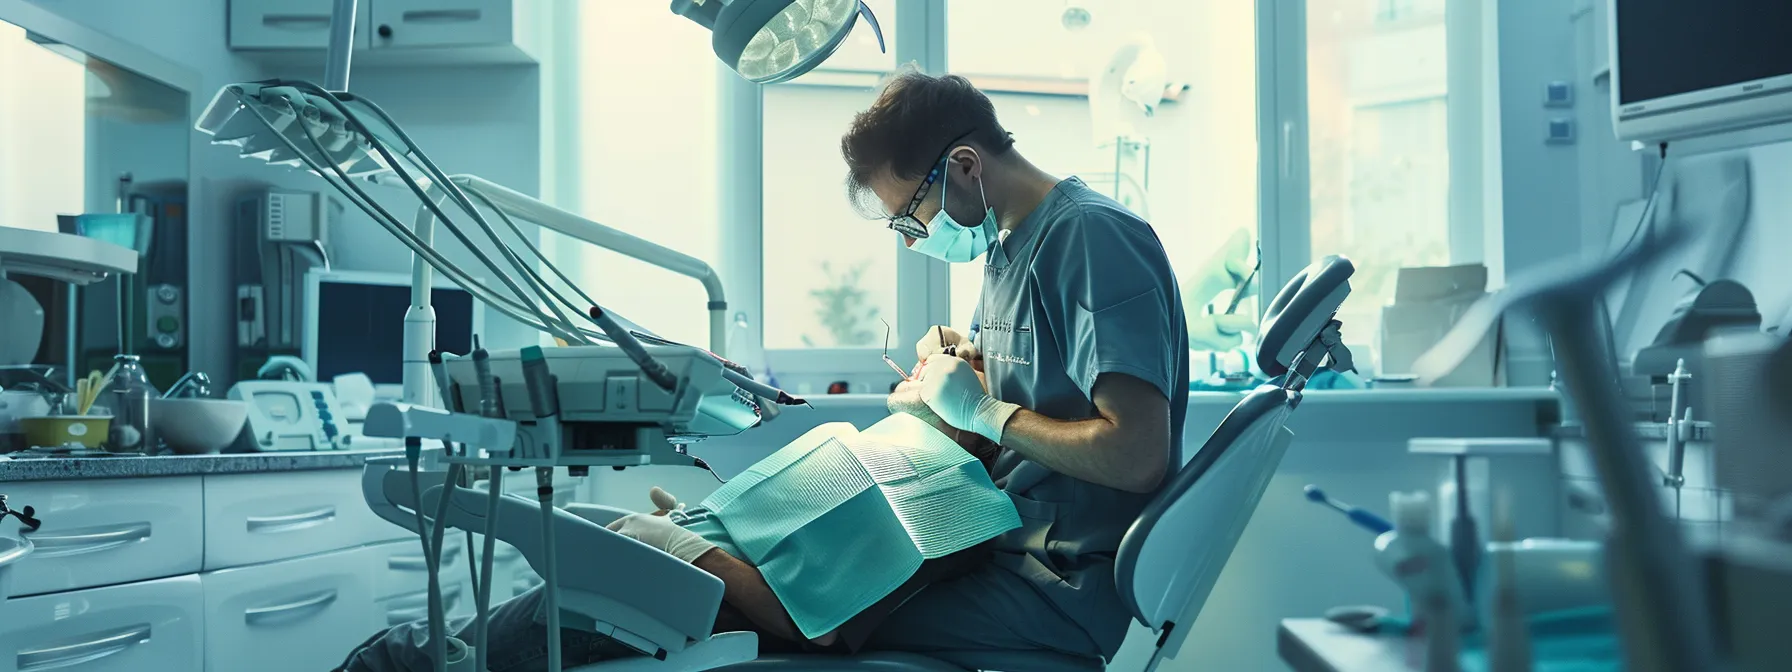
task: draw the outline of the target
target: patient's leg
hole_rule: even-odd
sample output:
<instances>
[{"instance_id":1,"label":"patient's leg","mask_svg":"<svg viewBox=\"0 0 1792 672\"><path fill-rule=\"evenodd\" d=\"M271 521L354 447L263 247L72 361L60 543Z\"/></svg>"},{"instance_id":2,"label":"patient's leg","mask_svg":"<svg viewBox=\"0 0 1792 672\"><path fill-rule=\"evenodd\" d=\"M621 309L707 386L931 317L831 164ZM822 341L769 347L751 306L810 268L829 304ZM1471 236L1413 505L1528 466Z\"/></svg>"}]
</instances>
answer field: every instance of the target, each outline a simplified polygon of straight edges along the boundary
<instances>
[{"instance_id":1,"label":"patient's leg","mask_svg":"<svg viewBox=\"0 0 1792 672\"><path fill-rule=\"evenodd\" d=\"M974 670L984 654L1009 651L1040 651L1092 658L1100 657L1100 650L1082 630L1066 618L1021 577L999 567L990 564L968 575L932 584L901 605L871 633L862 649L869 651L903 651L924 654Z\"/></svg>"},{"instance_id":2,"label":"patient's leg","mask_svg":"<svg viewBox=\"0 0 1792 672\"><path fill-rule=\"evenodd\" d=\"M536 619L542 605L543 595L539 587L497 606L489 616L487 657L489 672L529 672L546 669L547 627ZM427 621L419 621L394 627L374 636L352 654L343 669L349 672L430 672L433 668L427 653L428 631ZM611 638L593 633L561 628L562 666L570 667L639 654ZM450 620L448 630L471 646L474 638L470 617Z\"/></svg>"}]
</instances>

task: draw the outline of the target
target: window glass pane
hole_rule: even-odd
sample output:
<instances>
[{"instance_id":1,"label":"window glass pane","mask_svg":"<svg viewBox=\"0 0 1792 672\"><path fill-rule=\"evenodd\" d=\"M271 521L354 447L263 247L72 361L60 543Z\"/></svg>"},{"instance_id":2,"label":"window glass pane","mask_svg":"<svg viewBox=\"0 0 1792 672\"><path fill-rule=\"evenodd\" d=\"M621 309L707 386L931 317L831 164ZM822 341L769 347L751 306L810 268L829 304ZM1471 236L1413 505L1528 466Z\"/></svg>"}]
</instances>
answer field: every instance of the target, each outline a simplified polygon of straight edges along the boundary
<instances>
[{"instance_id":1,"label":"window glass pane","mask_svg":"<svg viewBox=\"0 0 1792 672\"><path fill-rule=\"evenodd\" d=\"M882 320L895 321L896 296L895 236L880 221L867 221L855 212L845 196L845 167L839 151L840 138L854 114L868 107L876 94L873 88L787 84L764 88L764 290L766 348L788 348L881 346L885 332Z\"/></svg>"},{"instance_id":2,"label":"window glass pane","mask_svg":"<svg viewBox=\"0 0 1792 672\"><path fill-rule=\"evenodd\" d=\"M28 40L24 30L0 21L0 226L57 231L57 215L84 213L87 102L90 79L82 65Z\"/></svg>"},{"instance_id":3,"label":"window glass pane","mask_svg":"<svg viewBox=\"0 0 1792 672\"><path fill-rule=\"evenodd\" d=\"M948 3L948 69L970 78L992 96L1003 125L1015 135L1017 149L1042 169L1060 177L1074 175L1143 215L1153 226L1171 258L1191 319L1204 313L1211 303L1224 312L1234 284L1213 257L1220 244L1241 231L1248 251L1256 236L1256 153L1255 10L1252 2L1202 2L1170 3L1147 0L1077 3L1089 11L1087 26L1074 30L1067 27L1065 3L1006 1ZM1129 44L1161 56L1163 82L1172 99L1159 101L1149 117L1135 100L1150 98L1155 86L1121 85L1125 78L1100 76ZM954 326L968 326L983 271L981 265L954 265L951 278L951 315ZM1132 68L1134 82L1155 78L1149 55ZM1254 298L1239 305L1240 313L1256 314Z\"/></svg>"},{"instance_id":4,"label":"window glass pane","mask_svg":"<svg viewBox=\"0 0 1792 672\"><path fill-rule=\"evenodd\" d=\"M709 46L710 34L682 20L668 20L664 5L653 3L586 3L579 13L582 45L578 118L581 127L578 165L581 215L716 265L718 257L717 200L717 65ZM665 337L697 345L708 346L707 296L695 280L544 230L544 244L554 247L557 264L597 301ZM650 58L640 52L643 45L653 45Z\"/></svg>"},{"instance_id":5,"label":"window glass pane","mask_svg":"<svg viewBox=\"0 0 1792 672\"><path fill-rule=\"evenodd\" d=\"M1433 0L1351 0L1309 4L1308 58L1312 251L1316 258L1332 254L1348 255L1357 266L1352 295L1338 315L1352 344L1375 342L1379 331L1381 307L1393 298L1396 270L1402 267L1450 264L1448 234L1449 149L1447 139L1444 3Z\"/></svg>"}]
</instances>

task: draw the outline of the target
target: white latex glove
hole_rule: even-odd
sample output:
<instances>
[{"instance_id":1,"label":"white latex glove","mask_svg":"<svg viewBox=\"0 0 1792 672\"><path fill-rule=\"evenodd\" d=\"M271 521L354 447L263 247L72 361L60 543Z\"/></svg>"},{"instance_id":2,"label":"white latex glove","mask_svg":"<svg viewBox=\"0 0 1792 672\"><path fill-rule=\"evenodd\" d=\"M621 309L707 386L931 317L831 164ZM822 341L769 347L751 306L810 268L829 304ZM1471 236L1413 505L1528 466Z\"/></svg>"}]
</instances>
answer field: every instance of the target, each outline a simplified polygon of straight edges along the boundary
<instances>
[{"instance_id":1,"label":"white latex glove","mask_svg":"<svg viewBox=\"0 0 1792 672\"><path fill-rule=\"evenodd\" d=\"M658 486L655 486L650 489L649 495L652 502L658 510L657 514L672 511L682 511L685 507L675 497Z\"/></svg>"},{"instance_id":2,"label":"white latex glove","mask_svg":"<svg viewBox=\"0 0 1792 672\"><path fill-rule=\"evenodd\" d=\"M1257 333L1258 323L1253 316L1241 314L1206 314L1192 316L1189 321L1190 349L1204 351L1226 351L1238 348L1243 344L1243 333Z\"/></svg>"},{"instance_id":3,"label":"white latex glove","mask_svg":"<svg viewBox=\"0 0 1792 672\"><path fill-rule=\"evenodd\" d=\"M1186 300L1195 307L1203 307L1212 302L1223 291L1233 289L1248 277L1257 264L1255 251L1249 230L1241 228L1233 232L1226 241L1214 248L1209 258L1196 268L1200 270L1184 287ZM1254 280L1244 289L1245 299L1255 294L1259 280Z\"/></svg>"},{"instance_id":4,"label":"white latex glove","mask_svg":"<svg viewBox=\"0 0 1792 672\"><path fill-rule=\"evenodd\" d=\"M688 563L693 563L700 557L716 547L693 532L678 525L669 516L654 514L634 514L618 520L608 525L608 529L662 551Z\"/></svg>"},{"instance_id":5,"label":"white latex glove","mask_svg":"<svg viewBox=\"0 0 1792 672\"><path fill-rule=\"evenodd\" d=\"M986 394L981 380L968 362L953 356L936 354L923 361L919 382L922 400L948 425L980 434L1000 446L1005 425L1011 416L1021 408L1017 405L1000 401Z\"/></svg>"}]
</instances>

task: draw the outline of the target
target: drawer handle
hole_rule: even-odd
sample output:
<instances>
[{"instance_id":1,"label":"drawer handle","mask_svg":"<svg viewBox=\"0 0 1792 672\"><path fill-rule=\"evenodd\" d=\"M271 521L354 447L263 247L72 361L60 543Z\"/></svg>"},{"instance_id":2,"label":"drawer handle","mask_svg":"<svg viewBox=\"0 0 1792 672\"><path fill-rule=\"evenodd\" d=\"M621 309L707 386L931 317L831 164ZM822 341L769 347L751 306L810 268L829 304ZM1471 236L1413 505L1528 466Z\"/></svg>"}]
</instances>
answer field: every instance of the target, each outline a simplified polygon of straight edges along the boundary
<instances>
[{"instance_id":1,"label":"drawer handle","mask_svg":"<svg viewBox=\"0 0 1792 672\"><path fill-rule=\"evenodd\" d=\"M442 10L426 10L406 11L401 14L401 21L405 23L431 23L438 24L476 22L481 18L481 11L477 9L446 9Z\"/></svg>"},{"instance_id":2,"label":"drawer handle","mask_svg":"<svg viewBox=\"0 0 1792 672\"><path fill-rule=\"evenodd\" d=\"M19 672L33 672L74 666L114 655L150 640L151 625L143 624L97 634L92 639L80 643L21 651L17 656L16 665Z\"/></svg>"},{"instance_id":3,"label":"drawer handle","mask_svg":"<svg viewBox=\"0 0 1792 672\"><path fill-rule=\"evenodd\" d=\"M331 20L329 16L312 15L270 14L262 16L262 24L266 27L275 29L295 31L308 31L323 30L329 27Z\"/></svg>"},{"instance_id":4,"label":"drawer handle","mask_svg":"<svg viewBox=\"0 0 1792 672\"><path fill-rule=\"evenodd\" d=\"M308 511L289 515L260 517L251 517L247 519L247 530L251 533L282 533L315 527L329 522L334 519L336 510L332 505Z\"/></svg>"},{"instance_id":5,"label":"drawer handle","mask_svg":"<svg viewBox=\"0 0 1792 672\"><path fill-rule=\"evenodd\" d=\"M151 525L147 521L108 527L85 528L54 535L32 534L30 538L36 547L36 556L40 558L60 557L105 551L147 540L151 537Z\"/></svg>"},{"instance_id":6,"label":"drawer handle","mask_svg":"<svg viewBox=\"0 0 1792 672\"><path fill-rule=\"evenodd\" d=\"M248 609L244 612L246 623L253 625L264 624L271 620L305 611L321 609L334 602L338 596L337 590L329 589L308 597L287 603Z\"/></svg>"},{"instance_id":7,"label":"drawer handle","mask_svg":"<svg viewBox=\"0 0 1792 672\"><path fill-rule=\"evenodd\" d=\"M404 555L402 556L391 556L388 561L388 568L394 571L426 571L424 555ZM457 562L463 549L458 544L450 545L445 543L441 561L443 567L451 566Z\"/></svg>"}]
</instances>

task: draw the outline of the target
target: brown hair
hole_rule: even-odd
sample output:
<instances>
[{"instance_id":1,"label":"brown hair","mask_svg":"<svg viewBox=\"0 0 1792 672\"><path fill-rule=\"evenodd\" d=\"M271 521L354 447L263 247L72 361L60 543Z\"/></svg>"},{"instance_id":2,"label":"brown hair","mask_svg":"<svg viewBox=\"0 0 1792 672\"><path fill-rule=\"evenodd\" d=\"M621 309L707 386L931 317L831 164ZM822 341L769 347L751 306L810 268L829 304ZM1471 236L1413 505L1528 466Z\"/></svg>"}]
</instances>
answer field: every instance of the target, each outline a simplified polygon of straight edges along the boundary
<instances>
[{"instance_id":1,"label":"brown hair","mask_svg":"<svg viewBox=\"0 0 1792 672\"><path fill-rule=\"evenodd\" d=\"M889 76L871 107L855 116L841 140L841 151L849 170L847 185L849 198L866 216L877 217L885 209L868 187L871 178L883 170L902 181L923 178L952 141L963 141L993 155L1006 154L1015 142L1000 123L991 100L963 77L953 75L933 76L907 66Z\"/></svg>"}]
</instances>

